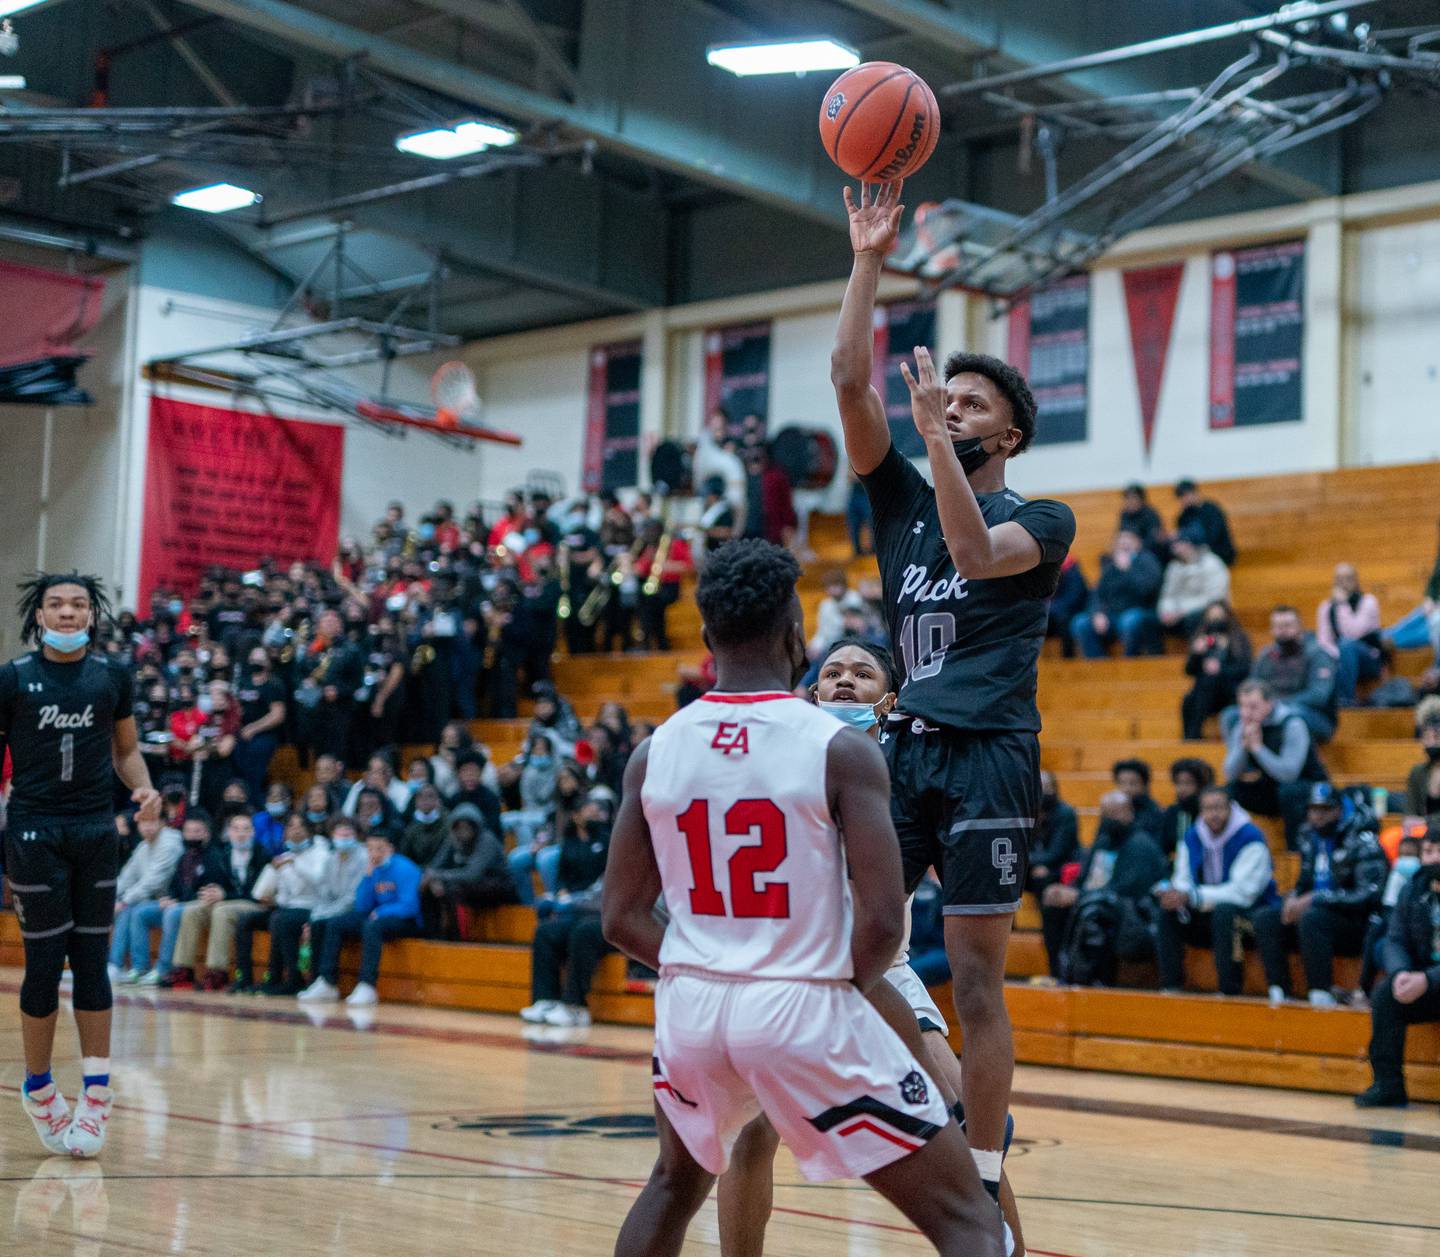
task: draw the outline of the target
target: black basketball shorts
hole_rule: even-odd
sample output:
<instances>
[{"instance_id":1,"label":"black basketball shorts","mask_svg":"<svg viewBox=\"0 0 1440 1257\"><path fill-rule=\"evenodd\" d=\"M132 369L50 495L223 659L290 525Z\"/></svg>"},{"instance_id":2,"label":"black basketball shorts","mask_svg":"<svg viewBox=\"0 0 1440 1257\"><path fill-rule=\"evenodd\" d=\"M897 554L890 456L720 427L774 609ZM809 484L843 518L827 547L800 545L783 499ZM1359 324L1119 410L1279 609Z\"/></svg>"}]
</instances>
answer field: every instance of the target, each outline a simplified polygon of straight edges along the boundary
<instances>
[{"instance_id":1,"label":"black basketball shorts","mask_svg":"<svg viewBox=\"0 0 1440 1257\"><path fill-rule=\"evenodd\" d=\"M108 935L113 923L119 860L119 842L113 818L11 818L5 834L5 867L24 940L37 940L76 933Z\"/></svg>"},{"instance_id":2,"label":"black basketball shorts","mask_svg":"<svg viewBox=\"0 0 1440 1257\"><path fill-rule=\"evenodd\" d=\"M1037 735L1023 731L997 731L971 734L907 718L887 721L881 743L889 764L892 782L891 810L900 843L907 895L913 891L933 864L941 878L945 915L992 915L1016 912L1025 885L1031 835L1040 805L1040 761Z\"/></svg>"}]
</instances>

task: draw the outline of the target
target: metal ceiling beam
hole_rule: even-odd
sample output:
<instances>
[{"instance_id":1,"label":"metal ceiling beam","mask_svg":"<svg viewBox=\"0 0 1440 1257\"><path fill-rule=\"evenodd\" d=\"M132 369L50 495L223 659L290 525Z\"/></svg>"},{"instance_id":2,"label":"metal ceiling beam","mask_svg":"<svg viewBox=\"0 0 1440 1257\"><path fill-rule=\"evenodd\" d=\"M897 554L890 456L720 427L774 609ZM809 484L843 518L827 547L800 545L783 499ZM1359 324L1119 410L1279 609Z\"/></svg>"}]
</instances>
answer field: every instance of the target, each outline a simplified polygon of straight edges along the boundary
<instances>
[{"instance_id":1,"label":"metal ceiling beam","mask_svg":"<svg viewBox=\"0 0 1440 1257\"><path fill-rule=\"evenodd\" d=\"M496 0L524 34L535 52L537 60L544 68L566 91L572 99L579 97L580 82L574 66L561 54L521 0ZM473 23L478 19L476 0L419 0L426 8Z\"/></svg>"},{"instance_id":2,"label":"metal ceiling beam","mask_svg":"<svg viewBox=\"0 0 1440 1257\"><path fill-rule=\"evenodd\" d=\"M610 150L679 175L703 182L832 226L843 226L844 219L829 188L811 198L786 190L794 185L793 172L758 160L747 161L744 151L715 152L715 145L697 134L691 141L676 136L672 118L645 127L647 120L608 103L608 109L564 102L466 66L375 36L279 0L186 0L191 5L279 39L339 58L362 58L388 74L448 96L528 122L558 121Z\"/></svg>"}]
</instances>

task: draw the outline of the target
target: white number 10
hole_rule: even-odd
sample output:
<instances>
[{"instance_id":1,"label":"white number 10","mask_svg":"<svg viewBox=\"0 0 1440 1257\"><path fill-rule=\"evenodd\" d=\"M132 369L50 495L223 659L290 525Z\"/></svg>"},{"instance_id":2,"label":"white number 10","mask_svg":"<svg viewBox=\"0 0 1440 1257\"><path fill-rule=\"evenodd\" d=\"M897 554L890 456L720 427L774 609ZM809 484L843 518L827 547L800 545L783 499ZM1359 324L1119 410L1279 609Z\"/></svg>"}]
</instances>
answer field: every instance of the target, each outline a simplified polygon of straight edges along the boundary
<instances>
[{"instance_id":1,"label":"white number 10","mask_svg":"<svg viewBox=\"0 0 1440 1257\"><path fill-rule=\"evenodd\" d=\"M941 670L946 654L956 635L954 616L950 613L932 612L917 616L907 615L900 626L900 650L907 682L936 676Z\"/></svg>"}]
</instances>

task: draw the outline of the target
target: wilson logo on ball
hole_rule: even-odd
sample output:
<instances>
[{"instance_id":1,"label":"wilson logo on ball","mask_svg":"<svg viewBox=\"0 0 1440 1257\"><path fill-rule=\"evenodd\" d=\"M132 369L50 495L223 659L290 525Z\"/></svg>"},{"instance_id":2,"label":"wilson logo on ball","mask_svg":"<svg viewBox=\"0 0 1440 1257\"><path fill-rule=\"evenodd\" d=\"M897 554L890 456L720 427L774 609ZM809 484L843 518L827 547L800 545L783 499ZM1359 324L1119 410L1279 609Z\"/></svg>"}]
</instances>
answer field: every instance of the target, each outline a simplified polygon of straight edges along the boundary
<instances>
[{"instance_id":1,"label":"wilson logo on ball","mask_svg":"<svg viewBox=\"0 0 1440 1257\"><path fill-rule=\"evenodd\" d=\"M926 116L923 111L915 113L911 132L904 146L895 151L890 161L874 177L879 181L889 181L904 171L919 148L926 129Z\"/></svg>"},{"instance_id":2,"label":"wilson logo on ball","mask_svg":"<svg viewBox=\"0 0 1440 1257\"><path fill-rule=\"evenodd\" d=\"M826 115L828 119L834 120L846 102L846 98L843 92L836 92L828 101L826 109Z\"/></svg>"}]
</instances>

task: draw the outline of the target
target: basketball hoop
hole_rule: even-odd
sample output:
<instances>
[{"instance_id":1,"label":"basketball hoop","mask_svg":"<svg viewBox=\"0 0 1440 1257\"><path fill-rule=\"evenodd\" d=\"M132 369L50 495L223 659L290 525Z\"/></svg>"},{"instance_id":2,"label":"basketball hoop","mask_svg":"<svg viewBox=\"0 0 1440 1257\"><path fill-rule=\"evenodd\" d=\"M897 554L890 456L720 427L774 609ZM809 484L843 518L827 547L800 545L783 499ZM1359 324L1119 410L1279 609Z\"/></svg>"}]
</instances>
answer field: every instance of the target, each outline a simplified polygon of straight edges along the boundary
<instances>
[{"instance_id":1,"label":"basketball hoop","mask_svg":"<svg viewBox=\"0 0 1440 1257\"><path fill-rule=\"evenodd\" d=\"M432 396L436 410L436 422L439 427L453 430L463 423L469 425L479 419L480 401L474 372L462 361L454 360L441 365L433 374L431 384Z\"/></svg>"}]
</instances>

